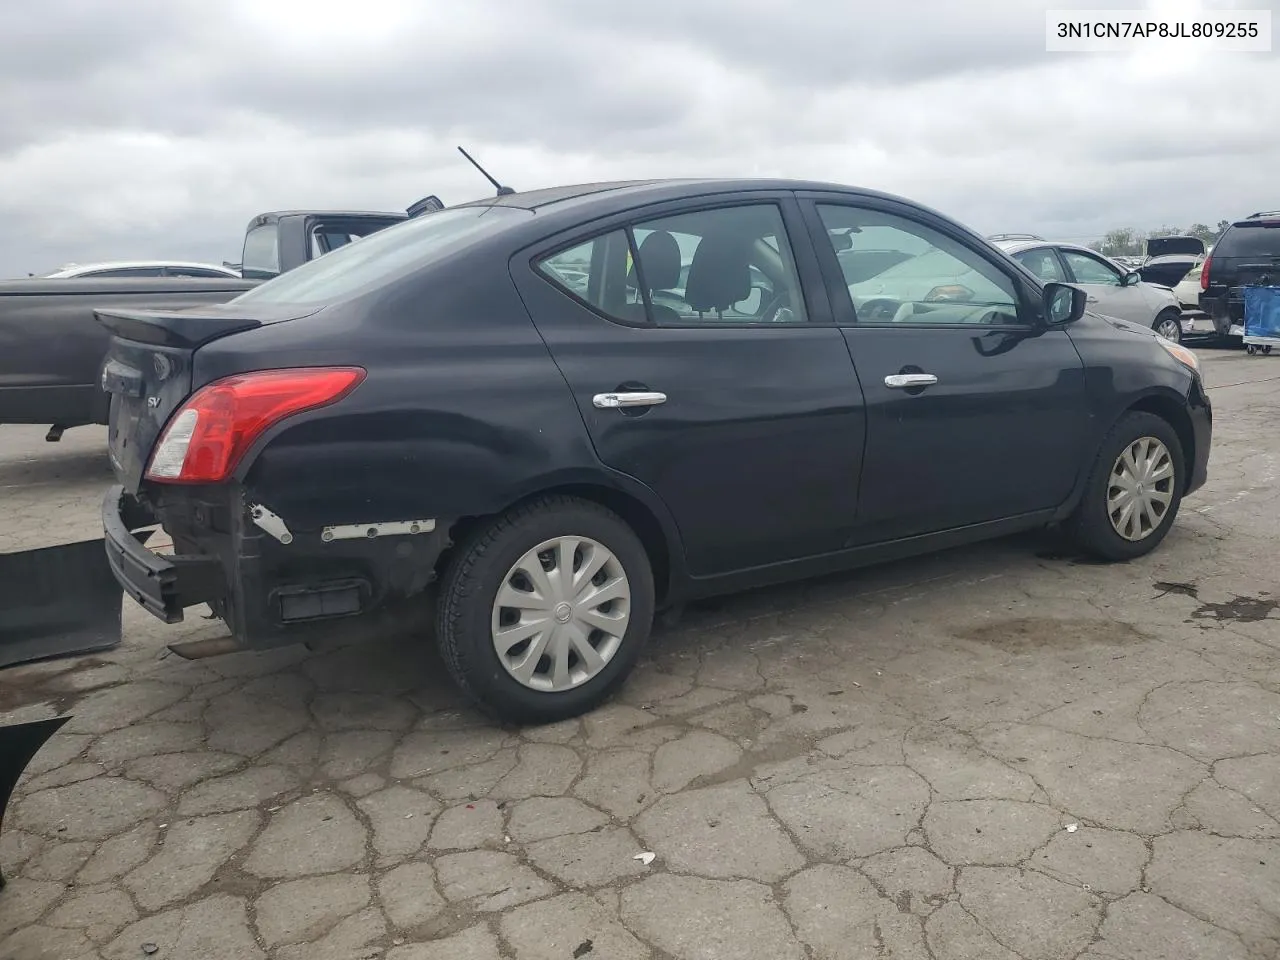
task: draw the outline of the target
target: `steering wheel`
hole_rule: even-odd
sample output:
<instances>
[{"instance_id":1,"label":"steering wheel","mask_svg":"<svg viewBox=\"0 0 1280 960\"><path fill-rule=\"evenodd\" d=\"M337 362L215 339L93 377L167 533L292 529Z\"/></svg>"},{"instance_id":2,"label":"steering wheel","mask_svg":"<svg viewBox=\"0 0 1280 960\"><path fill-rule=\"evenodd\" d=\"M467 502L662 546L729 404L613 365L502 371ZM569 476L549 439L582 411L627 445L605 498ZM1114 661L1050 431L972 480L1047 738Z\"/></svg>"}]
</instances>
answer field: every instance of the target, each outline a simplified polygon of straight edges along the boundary
<instances>
[{"instance_id":1,"label":"steering wheel","mask_svg":"<svg viewBox=\"0 0 1280 960\"><path fill-rule=\"evenodd\" d=\"M894 320L904 304L893 298L874 298L863 303L857 310L859 319L868 322L882 322Z\"/></svg>"},{"instance_id":2,"label":"steering wheel","mask_svg":"<svg viewBox=\"0 0 1280 960\"><path fill-rule=\"evenodd\" d=\"M757 316L765 322L788 322L795 316L790 308L790 294L785 288L776 292L760 311Z\"/></svg>"},{"instance_id":3,"label":"steering wheel","mask_svg":"<svg viewBox=\"0 0 1280 960\"><path fill-rule=\"evenodd\" d=\"M908 321L916 313L916 303L913 301L903 301L895 312L892 318L892 322L898 323Z\"/></svg>"}]
</instances>

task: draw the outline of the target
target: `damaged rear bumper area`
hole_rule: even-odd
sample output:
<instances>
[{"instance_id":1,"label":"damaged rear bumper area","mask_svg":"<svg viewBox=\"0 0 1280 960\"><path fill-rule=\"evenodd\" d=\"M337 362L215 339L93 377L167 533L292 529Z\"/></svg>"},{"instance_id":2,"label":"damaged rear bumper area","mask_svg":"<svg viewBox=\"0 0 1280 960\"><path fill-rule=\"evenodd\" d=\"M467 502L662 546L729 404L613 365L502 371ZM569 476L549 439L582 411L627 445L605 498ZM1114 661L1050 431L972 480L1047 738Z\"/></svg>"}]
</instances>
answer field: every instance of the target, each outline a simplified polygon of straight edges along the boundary
<instances>
[{"instance_id":1,"label":"damaged rear bumper area","mask_svg":"<svg viewBox=\"0 0 1280 960\"><path fill-rule=\"evenodd\" d=\"M237 647L263 648L331 640L362 640L423 625L430 611L419 596L435 578L435 566L449 539L433 522L376 523L292 530L266 506L244 503L239 490L230 495L234 505L201 503L196 495L183 493L154 509L116 485L103 499L102 517L108 563L123 592L157 618L171 624L183 621L187 609L204 603L224 621ZM173 553L152 551L146 543L161 525L173 540ZM214 514L224 519L215 526L206 519Z\"/></svg>"},{"instance_id":2,"label":"damaged rear bumper area","mask_svg":"<svg viewBox=\"0 0 1280 960\"><path fill-rule=\"evenodd\" d=\"M225 595L225 583L217 558L212 556L165 556L149 550L144 544L160 521L118 485L109 489L103 502L102 515L107 559L113 574L125 593L152 614L168 623L183 621L185 607L217 600Z\"/></svg>"}]
</instances>

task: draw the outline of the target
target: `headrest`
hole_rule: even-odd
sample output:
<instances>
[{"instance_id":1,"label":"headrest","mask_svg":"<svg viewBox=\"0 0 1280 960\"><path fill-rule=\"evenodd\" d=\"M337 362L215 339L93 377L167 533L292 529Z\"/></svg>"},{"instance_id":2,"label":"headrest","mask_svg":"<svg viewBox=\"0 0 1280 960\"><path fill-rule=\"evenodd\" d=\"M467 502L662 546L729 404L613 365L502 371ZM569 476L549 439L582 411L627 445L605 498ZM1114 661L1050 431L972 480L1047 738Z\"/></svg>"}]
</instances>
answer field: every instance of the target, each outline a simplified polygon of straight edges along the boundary
<instances>
[{"instance_id":1,"label":"headrest","mask_svg":"<svg viewBox=\"0 0 1280 960\"><path fill-rule=\"evenodd\" d=\"M644 275L644 280L650 290L657 289L670 289L679 286L681 266L681 255L678 243L668 231L654 231L644 238L638 249L638 259Z\"/></svg>"},{"instance_id":2,"label":"headrest","mask_svg":"<svg viewBox=\"0 0 1280 960\"><path fill-rule=\"evenodd\" d=\"M685 291L685 300L694 311L723 310L748 298L751 292L751 280L747 242L730 234L712 234L703 238L696 249L690 268Z\"/></svg>"}]
</instances>

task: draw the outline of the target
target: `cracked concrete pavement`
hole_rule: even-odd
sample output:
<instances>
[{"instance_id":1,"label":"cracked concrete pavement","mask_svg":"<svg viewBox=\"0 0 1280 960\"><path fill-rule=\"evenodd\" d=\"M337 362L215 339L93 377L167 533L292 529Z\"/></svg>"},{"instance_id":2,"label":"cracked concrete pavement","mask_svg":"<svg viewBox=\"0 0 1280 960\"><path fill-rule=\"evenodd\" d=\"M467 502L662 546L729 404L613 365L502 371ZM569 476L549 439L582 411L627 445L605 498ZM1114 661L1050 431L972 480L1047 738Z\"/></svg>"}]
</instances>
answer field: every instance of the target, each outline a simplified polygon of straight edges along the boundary
<instances>
[{"instance_id":1,"label":"cracked concrete pavement","mask_svg":"<svg viewBox=\"0 0 1280 960\"><path fill-rule=\"evenodd\" d=\"M901 960L1259 960L1280 957L1280 598L1277 580L1280 360L1202 349L1217 420L1209 486L1186 502L1173 533L1153 556L1121 567L1078 563L1049 536L1022 537L705 604L658 634L619 700L578 721L522 730L494 728L462 704L426 643L398 640L361 648L243 653L191 662L164 653L163 643L219 633L200 618L171 630L127 603L124 644L107 654L0 671L0 723L70 713L72 718L31 763L0 834L0 958L19 960L260 960L658 960L897 958ZM48 446L37 429L0 427L1 550L16 550L97 536L98 495L108 476L100 430L83 428Z\"/></svg>"}]
</instances>

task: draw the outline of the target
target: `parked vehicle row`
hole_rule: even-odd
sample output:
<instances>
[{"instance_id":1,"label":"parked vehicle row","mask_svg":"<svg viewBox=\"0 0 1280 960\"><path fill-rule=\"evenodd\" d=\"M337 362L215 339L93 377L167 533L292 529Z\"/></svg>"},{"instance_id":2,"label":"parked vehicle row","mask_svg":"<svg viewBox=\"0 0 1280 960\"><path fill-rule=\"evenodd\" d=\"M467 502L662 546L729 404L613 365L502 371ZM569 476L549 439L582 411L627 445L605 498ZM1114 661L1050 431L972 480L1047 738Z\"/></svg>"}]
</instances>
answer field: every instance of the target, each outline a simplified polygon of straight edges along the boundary
<instances>
[{"instance_id":1,"label":"parked vehicle row","mask_svg":"<svg viewBox=\"0 0 1280 960\"><path fill-rule=\"evenodd\" d=\"M207 602L242 647L260 648L337 636L354 643L431 612L448 672L483 708L514 722L575 716L608 698L634 667L657 612L699 597L891 559L1057 523L1088 553L1116 562L1147 554L1168 534L1183 497L1205 483L1212 415L1194 354L1142 324L1094 312L1073 250L1048 247L1058 279L934 211L901 198L831 184L785 181L643 181L507 193L402 222L254 287L228 302L180 310L98 309L112 340L103 378L110 396L109 453L117 480L102 504L109 561L126 594L166 623ZM161 526L173 540L172 556L148 550L146 532ZM1131 283L1106 281L1107 294L1130 293Z\"/></svg>"},{"instance_id":2,"label":"parked vehicle row","mask_svg":"<svg viewBox=\"0 0 1280 960\"><path fill-rule=\"evenodd\" d=\"M1073 284L1086 291L1090 310L1149 327L1162 336L1179 343L1185 331L1181 304L1170 289L1144 281L1141 271L1127 270L1108 258L1086 246L1067 242L1052 242L1028 235L998 235L993 242L1027 267L1041 280Z\"/></svg>"}]
</instances>

